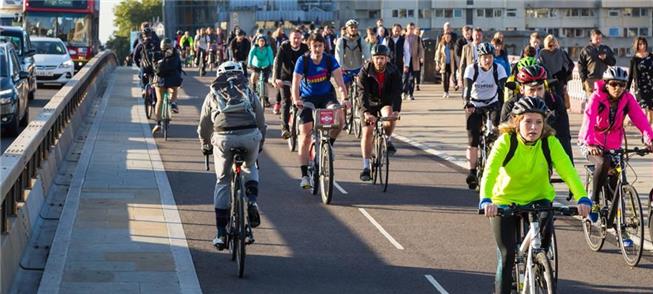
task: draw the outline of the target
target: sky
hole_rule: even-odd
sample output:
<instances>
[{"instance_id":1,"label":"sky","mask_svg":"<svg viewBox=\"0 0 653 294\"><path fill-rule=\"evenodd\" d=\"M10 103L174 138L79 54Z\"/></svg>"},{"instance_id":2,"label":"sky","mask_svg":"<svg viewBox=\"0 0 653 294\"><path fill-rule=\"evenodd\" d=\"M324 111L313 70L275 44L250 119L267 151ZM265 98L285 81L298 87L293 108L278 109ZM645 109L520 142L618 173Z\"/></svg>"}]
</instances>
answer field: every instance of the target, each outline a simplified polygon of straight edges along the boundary
<instances>
[{"instance_id":1,"label":"sky","mask_svg":"<svg viewBox=\"0 0 653 294\"><path fill-rule=\"evenodd\" d=\"M100 0L100 13L99 26L100 24L99 33L99 37L100 41L104 44L109 38L113 33L115 29L113 22L114 18L114 14L113 10L120 2L120 0Z\"/></svg>"}]
</instances>

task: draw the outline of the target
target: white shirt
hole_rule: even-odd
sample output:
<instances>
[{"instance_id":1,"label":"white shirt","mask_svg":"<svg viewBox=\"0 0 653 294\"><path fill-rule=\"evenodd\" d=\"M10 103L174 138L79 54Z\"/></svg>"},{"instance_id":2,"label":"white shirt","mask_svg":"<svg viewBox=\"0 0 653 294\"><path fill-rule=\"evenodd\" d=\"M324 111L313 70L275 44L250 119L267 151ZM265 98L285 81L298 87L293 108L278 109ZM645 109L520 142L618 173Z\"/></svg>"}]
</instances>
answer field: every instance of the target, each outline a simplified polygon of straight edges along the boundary
<instances>
[{"instance_id":1,"label":"white shirt","mask_svg":"<svg viewBox=\"0 0 653 294\"><path fill-rule=\"evenodd\" d=\"M479 70L477 80L471 85L471 98L470 102L476 107L483 107L489 105L498 101L498 86L495 82L493 75L493 68L491 68L487 71L483 70L479 64L478 69ZM474 64L471 64L466 67L463 78L473 80L475 70L474 69ZM506 78L507 76L502 66L498 66L495 63L492 67L497 66L497 72L498 80Z\"/></svg>"}]
</instances>

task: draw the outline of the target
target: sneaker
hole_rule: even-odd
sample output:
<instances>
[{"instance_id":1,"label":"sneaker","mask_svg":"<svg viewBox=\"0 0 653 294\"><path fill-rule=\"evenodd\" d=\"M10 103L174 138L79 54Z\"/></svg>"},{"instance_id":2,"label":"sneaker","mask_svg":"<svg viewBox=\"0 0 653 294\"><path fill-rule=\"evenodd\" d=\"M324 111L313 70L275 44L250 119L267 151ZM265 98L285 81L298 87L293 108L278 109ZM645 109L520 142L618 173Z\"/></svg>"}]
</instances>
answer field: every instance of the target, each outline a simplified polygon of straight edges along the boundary
<instances>
[{"instance_id":1,"label":"sneaker","mask_svg":"<svg viewBox=\"0 0 653 294\"><path fill-rule=\"evenodd\" d=\"M448 92L446 92L444 93L445 97L443 98L449 98L450 96Z\"/></svg>"},{"instance_id":2,"label":"sneaker","mask_svg":"<svg viewBox=\"0 0 653 294\"><path fill-rule=\"evenodd\" d=\"M277 104L276 102L273 109L273 113L278 115L279 113L280 115L280 111L281 105L278 101Z\"/></svg>"},{"instance_id":3,"label":"sneaker","mask_svg":"<svg viewBox=\"0 0 653 294\"><path fill-rule=\"evenodd\" d=\"M622 244L624 249L625 248L632 248L634 244L634 242L629 238L625 238L627 239L623 239Z\"/></svg>"},{"instance_id":4,"label":"sneaker","mask_svg":"<svg viewBox=\"0 0 653 294\"><path fill-rule=\"evenodd\" d=\"M360 180L363 181L370 181L372 179L371 176L371 172L369 168L364 168L360 174Z\"/></svg>"},{"instance_id":5,"label":"sneaker","mask_svg":"<svg viewBox=\"0 0 653 294\"><path fill-rule=\"evenodd\" d=\"M266 97L264 100L264 107L266 108L270 107L270 103L268 98Z\"/></svg>"},{"instance_id":6,"label":"sneaker","mask_svg":"<svg viewBox=\"0 0 653 294\"><path fill-rule=\"evenodd\" d=\"M404 93L402 93L402 100L406 100L407 99L407 95Z\"/></svg>"},{"instance_id":7,"label":"sneaker","mask_svg":"<svg viewBox=\"0 0 653 294\"><path fill-rule=\"evenodd\" d=\"M392 156L393 155L397 152L397 150L393 143L389 141L387 143L387 147L388 155Z\"/></svg>"},{"instance_id":8,"label":"sneaker","mask_svg":"<svg viewBox=\"0 0 653 294\"><path fill-rule=\"evenodd\" d=\"M216 237L212 242L213 246L217 248L220 251L224 250L226 247L226 237L224 236L216 236Z\"/></svg>"},{"instance_id":9,"label":"sneaker","mask_svg":"<svg viewBox=\"0 0 653 294\"><path fill-rule=\"evenodd\" d=\"M415 99L414 95L410 95L410 100L415 100Z\"/></svg>"},{"instance_id":10,"label":"sneaker","mask_svg":"<svg viewBox=\"0 0 653 294\"><path fill-rule=\"evenodd\" d=\"M312 183L311 185L310 180L308 176L304 176L301 178L300 187L303 189L307 190L312 188Z\"/></svg>"},{"instance_id":11,"label":"sneaker","mask_svg":"<svg viewBox=\"0 0 653 294\"><path fill-rule=\"evenodd\" d=\"M416 91L420 91L420 87L418 84L416 87Z\"/></svg>"},{"instance_id":12,"label":"sneaker","mask_svg":"<svg viewBox=\"0 0 653 294\"><path fill-rule=\"evenodd\" d=\"M179 111L178 107L176 103L171 103L171 108L174 113L179 113Z\"/></svg>"},{"instance_id":13,"label":"sneaker","mask_svg":"<svg viewBox=\"0 0 653 294\"><path fill-rule=\"evenodd\" d=\"M282 129L281 134L282 138L287 140L288 139L291 137L290 131L286 129Z\"/></svg>"},{"instance_id":14,"label":"sneaker","mask_svg":"<svg viewBox=\"0 0 653 294\"><path fill-rule=\"evenodd\" d=\"M459 90L459 86L458 85L454 85L454 90L457 91Z\"/></svg>"},{"instance_id":15,"label":"sneaker","mask_svg":"<svg viewBox=\"0 0 653 294\"><path fill-rule=\"evenodd\" d=\"M442 96L442 98L447 98L447 94L445 91Z\"/></svg>"},{"instance_id":16,"label":"sneaker","mask_svg":"<svg viewBox=\"0 0 653 294\"><path fill-rule=\"evenodd\" d=\"M258 206L256 202L249 202L248 205L247 209L248 211L249 223L252 228L257 228L260 224L260 216L258 210Z\"/></svg>"},{"instance_id":17,"label":"sneaker","mask_svg":"<svg viewBox=\"0 0 653 294\"><path fill-rule=\"evenodd\" d=\"M596 223L598 221L599 217L600 206L596 204L592 206L591 211L588 215L588 219L590 219L592 223Z\"/></svg>"},{"instance_id":18,"label":"sneaker","mask_svg":"<svg viewBox=\"0 0 653 294\"><path fill-rule=\"evenodd\" d=\"M469 189L474 190L476 189L478 182L475 174L469 173L466 179L466 183L468 184Z\"/></svg>"},{"instance_id":19,"label":"sneaker","mask_svg":"<svg viewBox=\"0 0 653 294\"><path fill-rule=\"evenodd\" d=\"M161 130L161 126L157 124L157 125L154 126L152 130L152 133L153 135L157 133Z\"/></svg>"}]
</instances>

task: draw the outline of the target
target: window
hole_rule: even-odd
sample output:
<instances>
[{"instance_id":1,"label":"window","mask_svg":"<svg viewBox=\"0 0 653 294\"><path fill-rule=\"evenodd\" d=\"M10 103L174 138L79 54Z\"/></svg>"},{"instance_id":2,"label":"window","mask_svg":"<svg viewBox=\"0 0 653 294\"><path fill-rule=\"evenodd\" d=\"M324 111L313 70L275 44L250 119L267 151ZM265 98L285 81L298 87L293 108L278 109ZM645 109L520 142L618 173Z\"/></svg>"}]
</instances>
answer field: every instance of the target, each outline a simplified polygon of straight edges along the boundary
<instances>
[{"instance_id":1,"label":"window","mask_svg":"<svg viewBox=\"0 0 653 294\"><path fill-rule=\"evenodd\" d=\"M467 5L474 5L474 0L467 0Z\"/></svg>"},{"instance_id":2,"label":"window","mask_svg":"<svg viewBox=\"0 0 653 294\"><path fill-rule=\"evenodd\" d=\"M445 8L444 13L445 18L452 18L453 16L453 10L451 9L446 9Z\"/></svg>"},{"instance_id":3,"label":"window","mask_svg":"<svg viewBox=\"0 0 653 294\"><path fill-rule=\"evenodd\" d=\"M372 19L376 19L380 17L380 10L369 10L368 13L369 17L368 18Z\"/></svg>"},{"instance_id":4,"label":"window","mask_svg":"<svg viewBox=\"0 0 653 294\"><path fill-rule=\"evenodd\" d=\"M419 18L431 18L432 14L432 10L428 9L420 9L419 12Z\"/></svg>"},{"instance_id":5,"label":"window","mask_svg":"<svg viewBox=\"0 0 653 294\"><path fill-rule=\"evenodd\" d=\"M633 8L633 15L631 16L636 17L640 17L641 15L641 9L639 8Z\"/></svg>"},{"instance_id":6,"label":"window","mask_svg":"<svg viewBox=\"0 0 653 294\"><path fill-rule=\"evenodd\" d=\"M518 29L515 27L506 27L506 31L515 31Z\"/></svg>"},{"instance_id":7,"label":"window","mask_svg":"<svg viewBox=\"0 0 653 294\"><path fill-rule=\"evenodd\" d=\"M620 37L620 29L617 27L611 27L613 28L609 28L608 32L608 36L611 37Z\"/></svg>"},{"instance_id":8,"label":"window","mask_svg":"<svg viewBox=\"0 0 653 294\"><path fill-rule=\"evenodd\" d=\"M443 17L443 13L444 13L443 9L436 9L435 12L435 17L437 18L441 18Z\"/></svg>"},{"instance_id":9,"label":"window","mask_svg":"<svg viewBox=\"0 0 653 294\"><path fill-rule=\"evenodd\" d=\"M549 12L549 17L557 17L558 15L558 9L550 9Z\"/></svg>"},{"instance_id":10,"label":"window","mask_svg":"<svg viewBox=\"0 0 653 294\"><path fill-rule=\"evenodd\" d=\"M542 30L547 32L547 34L551 34L555 36L558 36L560 32L559 29L560 28L548 28L544 30Z\"/></svg>"},{"instance_id":11,"label":"window","mask_svg":"<svg viewBox=\"0 0 653 294\"><path fill-rule=\"evenodd\" d=\"M526 12L526 16L530 18L545 18L549 16L550 15L550 11L549 9L541 8L539 9L527 9Z\"/></svg>"},{"instance_id":12,"label":"window","mask_svg":"<svg viewBox=\"0 0 653 294\"><path fill-rule=\"evenodd\" d=\"M610 9L608 12L609 16L610 16L614 17L619 16L619 10L615 9Z\"/></svg>"},{"instance_id":13,"label":"window","mask_svg":"<svg viewBox=\"0 0 653 294\"><path fill-rule=\"evenodd\" d=\"M485 17L488 18L492 18L493 14L493 9L485 9Z\"/></svg>"},{"instance_id":14,"label":"window","mask_svg":"<svg viewBox=\"0 0 653 294\"><path fill-rule=\"evenodd\" d=\"M503 10L501 9L494 9L494 17L500 17L498 18L502 17L502 14Z\"/></svg>"},{"instance_id":15,"label":"window","mask_svg":"<svg viewBox=\"0 0 653 294\"><path fill-rule=\"evenodd\" d=\"M581 9L580 14L585 17L590 16L594 16L594 10L592 9Z\"/></svg>"},{"instance_id":16,"label":"window","mask_svg":"<svg viewBox=\"0 0 653 294\"><path fill-rule=\"evenodd\" d=\"M482 17L486 14L484 14L485 10L481 9L477 9L476 12L477 10L477 17Z\"/></svg>"},{"instance_id":17,"label":"window","mask_svg":"<svg viewBox=\"0 0 653 294\"><path fill-rule=\"evenodd\" d=\"M402 18L406 18L407 10L405 9L400 9L399 12L399 17Z\"/></svg>"},{"instance_id":18,"label":"window","mask_svg":"<svg viewBox=\"0 0 653 294\"><path fill-rule=\"evenodd\" d=\"M509 17L516 17L517 13L516 14L516 9L506 9L506 16Z\"/></svg>"},{"instance_id":19,"label":"window","mask_svg":"<svg viewBox=\"0 0 653 294\"><path fill-rule=\"evenodd\" d=\"M627 17L633 16L633 8L624 8L623 11L623 16L629 16Z\"/></svg>"},{"instance_id":20,"label":"window","mask_svg":"<svg viewBox=\"0 0 653 294\"><path fill-rule=\"evenodd\" d=\"M624 35L627 37L636 37L638 33L638 28L624 28Z\"/></svg>"},{"instance_id":21,"label":"window","mask_svg":"<svg viewBox=\"0 0 653 294\"><path fill-rule=\"evenodd\" d=\"M392 10L392 17L397 18L398 18L399 14L398 10L394 9L396 10Z\"/></svg>"},{"instance_id":22,"label":"window","mask_svg":"<svg viewBox=\"0 0 653 294\"><path fill-rule=\"evenodd\" d=\"M413 9L409 9L408 11L407 9L407 16L410 17L414 17L414 11Z\"/></svg>"},{"instance_id":23,"label":"window","mask_svg":"<svg viewBox=\"0 0 653 294\"><path fill-rule=\"evenodd\" d=\"M644 17L644 16L648 16L648 9L644 8L640 8L641 12L641 16Z\"/></svg>"},{"instance_id":24,"label":"window","mask_svg":"<svg viewBox=\"0 0 653 294\"><path fill-rule=\"evenodd\" d=\"M642 36L646 36L650 35L648 33L648 27L643 27L639 28L639 35Z\"/></svg>"},{"instance_id":25,"label":"window","mask_svg":"<svg viewBox=\"0 0 653 294\"><path fill-rule=\"evenodd\" d=\"M453 11L454 17L462 17L462 9L454 9Z\"/></svg>"}]
</instances>

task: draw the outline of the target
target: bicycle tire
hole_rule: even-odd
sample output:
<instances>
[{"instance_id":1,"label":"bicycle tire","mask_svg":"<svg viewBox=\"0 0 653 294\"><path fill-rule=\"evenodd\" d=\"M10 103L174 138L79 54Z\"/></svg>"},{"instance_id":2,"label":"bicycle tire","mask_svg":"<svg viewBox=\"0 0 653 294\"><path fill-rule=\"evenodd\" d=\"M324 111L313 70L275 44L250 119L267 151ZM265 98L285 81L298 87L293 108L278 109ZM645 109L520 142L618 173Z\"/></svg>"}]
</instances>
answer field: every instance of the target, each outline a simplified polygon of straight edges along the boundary
<instances>
[{"instance_id":1,"label":"bicycle tire","mask_svg":"<svg viewBox=\"0 0 653 294\"><path fill-rule=\"evenodd\" d=\"M288 138L288 146L291 152L292 152L296 151L297 145L298 132L297 127L297 119L295 107L293 106L290 111L289 115L291 122L290 120L289 126L290 138Z\"/></svg>"},{"instance_id":2,"label":"bicycle tire","mask_svg":"<svg viewBox=\"0 0 653 294\"><path fill-rule=\"evenodd\" d=\"M604 244L606 235L606 227L605 223L607 222L605 216L600 214L596 223L592 223L589 218L581 220L584 234L586 242L591 250L597 252L601 250ZM585 189L589 192L592 185L592 175L588 172L586 176L586 180ZM598 204L602 207L606 203L603 189L599 194L599 199Z\"/></svg>"},{"instance_id":3,"label":"bicycle tire","mask_svg":"<svg viewBox=\"0 0 653 294\"><path fill-rule=\"evenodd\" d=\"M553 278L557 286L558 274L558 262L559 258L558 257L557 242L555 230L555 227L553 227L552 232L549 250L548 249L547 255L551 264L553 273Z\"/></svg>"},{"instance_id":4,"label":"bicycle tire","mask_svg":"<svg viewBox=\"0 0 653 294\"><path fill-rule=\"evenodd\" d=\"M616 216L617 232L621 244L620 248L624 259L628 265L632 267L637 266L642 256L644 243L644 223L641 203L636 189L630 185L622 185L622 190L620 206L620 213ZM631 249L622 246L624 237L628 237L633 241L633 245ZM637 237L638 240L632 239L632 237Z\"/></svg>"},{"instance_id":5,"label":"bicycle tire","mask_svg":"<svg viewBox=\"0 0 653 294\"><path fill-rule=\"evenodd\" d=\"M312 187L312 194L316 196L319 191L319 179L320 171L319 160L318 155L316 151L315 142L313 142L309 150L309 153L312 153L313 157L309 164L313 165L310 171L311 175L310 175Z\"/></svg>"},{"instance_id":6,"label":"bicycle tire","mask_svg":"<svg viewBox=\"0 0 653 294\"><path fill-rule=\"evenodd\" d=\"M535 282L536 293L544 293L551 294L556 293L556 285L553 276L552 268L548 258L544 252L540 252L536 254L534 261L535 267L535 276L533 277Z\"/></svg>"},{"instance_id":7,"label":"bicycle tire","mask_svg":"<svg viewBox=\"0 0 653 294\"><path fill-rule=\"evenodd\" d=\"M333 164L333 158L332 149L329 142L322 142L321 147L322 149L320 153L320 189L322 202L327 205L331 203L333 194L334 173Z\"/></svg>"},{"instance_id":8,"label":"bicycle tire","mask_svg":"<svg viewBox=\"0 0 653 294\"><path fill-rule=\"evenodd\" d=\"M238 223L238 234L237 238L238 240L238 244L236 249L237 253L237 259L236 259L238 274L239 278L243 278L245 266L246 248L246 244L245 240L246 236L246 220L244 206L243 195L237 195L238 199L237 203L238 214L240 219ZM244 188L240 182L239 193L240 194L244 193Z\"/></svg>"},{"instance_id":9,"label":"bicycle tire","mask_svg":"<svg viewBox=\"0 0 653 294\"><path fill-rule=\"evenodd\" d=\"M150 86L146 86L145 89L145 90L142 96L143 99L144 109L146 116L147 119L151 119L151 114L150 109L152 106L149 95L149 92L148 87Z\"/></svg>"},{"instance_id":10,"label":"bicycle tire","mask_svg":"<svg viewBox=\"0 0 653 294\"><path fill-rule=\"evenodd\" d=\"M380 159L379 152L380 149L379 144L378 136L376 135L376 131L374 131L373 138L373 146L370 163L371 163L371 173L372 181L373 185L376 185L379 180Z\"/></svg>"},{"instance_id":11,"label":"bicycle tire","mask_svg":"<svg viewBox=\"0 0 653 294\"><path fill-rule=\"evenodd\" d=\"M265 81L263 77L264 75L262 71L258 73L257 91L259 95L259 100L261 104L265 109Z\"/></svg>"},{"instance_id":12,"label":"bicycle tire","mask_svg":"<svg viewBox=\"0 0 653 294\"><path fill-rule=\"evenodd\" d=\"M649 211L648 218L648 222L649 236L652 236L653 239L653 189L651 189L651 190L649 193L649 203L648 207Z\"/></svg>"},{"instance_id":13,"label":"bicycle tire","mask_svg":"<svg viewBox=\"0 0 653 294\"><path fill-rule=\"evenodd\" d=\"M234 177L231 181L231 198L230 217L228 227L227 238L228 238L227 242L229 250L231 262L236 260L237 252L238 240L236 237L236 233L239 219L237 213L236 208L236 204L238 201L236 198L237 189L236 188L238 180Z\"/></svg>"},{"instance_id":14,"label":"bicycle tire","mask_svg":"<svg viewBox=\"0 0 653 294\"><path fill-rule=\"evenodd\" d=\"M381 161L382 165L381 166L381 170L385 169L385 171L381 173L381 177L383 174L385 178L383 182L383 192L386 192L388 187L389 177L389 157L387 149L387 139L383 139L382 146Z\"/></svg>"}]
</instances>

